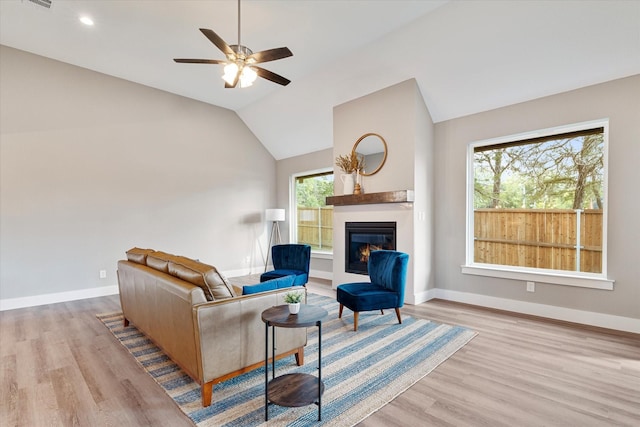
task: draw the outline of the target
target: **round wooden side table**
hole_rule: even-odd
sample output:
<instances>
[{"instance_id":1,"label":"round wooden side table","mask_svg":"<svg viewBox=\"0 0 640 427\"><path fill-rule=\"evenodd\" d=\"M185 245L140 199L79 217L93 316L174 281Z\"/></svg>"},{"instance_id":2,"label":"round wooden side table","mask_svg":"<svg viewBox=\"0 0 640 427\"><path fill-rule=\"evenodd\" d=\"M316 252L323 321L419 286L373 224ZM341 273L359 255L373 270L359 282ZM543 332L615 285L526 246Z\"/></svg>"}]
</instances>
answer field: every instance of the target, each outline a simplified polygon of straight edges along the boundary
<instances>
[{"instance_id":1,"label":"round wooden side table","mask_svg":"<svg viewBox=\"0 0 640 427\"><path fill-rule=\"evenodd\" d=\"M314 403L318 404L318 421L321 421L321 397L324 391L324 385L321 378L321 365L322 320L328 315L327 311L319 307L301 304L299 314L291 315L287 305L275 306L262 312L262 319L265 323L265 421L268 421L269 414L268 410L269 402L282 406L293 407L306 406ZM313 327L318 326L318 376L302 373L286 374L276 378L275 371L275 327L292 328ZM272 327L272 350L271 354L272 368L272 380L269 382L269 351L268 346L269 327Z\"/></svg>"}]
</instances>

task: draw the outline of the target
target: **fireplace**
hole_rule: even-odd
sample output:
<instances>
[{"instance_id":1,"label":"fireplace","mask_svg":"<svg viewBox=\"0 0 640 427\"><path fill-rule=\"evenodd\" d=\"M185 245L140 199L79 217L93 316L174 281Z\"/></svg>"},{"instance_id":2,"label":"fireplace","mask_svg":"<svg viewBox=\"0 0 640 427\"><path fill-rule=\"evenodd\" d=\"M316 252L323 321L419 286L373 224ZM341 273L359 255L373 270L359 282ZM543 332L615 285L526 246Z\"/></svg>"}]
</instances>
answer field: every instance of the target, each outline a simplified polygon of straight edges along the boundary
<instances>
[{"instance_id":1,"label":"fireplace","mask_svg":"<svg viewBox=\"0 0 640 427\"><path fill-rule=\"evenodd\" d=\"M368 275L367 265L370 251L383 249L388 250L396 250L396 222L345 222L345 271L349 273L363 274Z\"/></svg>"}]
</instances>

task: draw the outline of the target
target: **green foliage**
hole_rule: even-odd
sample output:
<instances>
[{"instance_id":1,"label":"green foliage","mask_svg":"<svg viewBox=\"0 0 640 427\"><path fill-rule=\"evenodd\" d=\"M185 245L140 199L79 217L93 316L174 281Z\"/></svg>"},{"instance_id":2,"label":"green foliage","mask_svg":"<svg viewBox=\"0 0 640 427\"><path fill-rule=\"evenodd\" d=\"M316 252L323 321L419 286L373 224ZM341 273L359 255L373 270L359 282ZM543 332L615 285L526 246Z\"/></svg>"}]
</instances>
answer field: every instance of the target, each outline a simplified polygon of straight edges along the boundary
<instances>
[{"instance_id":1,"label":"green foliage","mask_svg":"<svg viewBox=\"0 0 640 427\"><path fill-rule=\"evenodd\" d=\"M604 167L603 156L603 133L597 133L584 136L507 146L476 152L474 156L474 208L582 209L591 207L602 208L602 192Z\"/></svg>"},{"instance_id":2,"label":"green foliage","mask_svg":"<svg viewBox=\"0 0 640 427\"><path fill-rule=\"evenodd\" d=\"M296 198L298 207L322 207L326 206L326 197L333 196L333 191L334 187L333 182L333 175L326 175L320 176L296 180Z\"/></svg>"},{"instance_id":3,"label":"green foliage","mask_svg":"<svg viewBox=\"0 0 640 427\"><path fill-rule=\"evenodd\" d=\"M288 304L299 303L302 301L303 297L303 292L289 291L291 292L287 292L284 296L284 302Z\"/></svg>"}]
</instances>

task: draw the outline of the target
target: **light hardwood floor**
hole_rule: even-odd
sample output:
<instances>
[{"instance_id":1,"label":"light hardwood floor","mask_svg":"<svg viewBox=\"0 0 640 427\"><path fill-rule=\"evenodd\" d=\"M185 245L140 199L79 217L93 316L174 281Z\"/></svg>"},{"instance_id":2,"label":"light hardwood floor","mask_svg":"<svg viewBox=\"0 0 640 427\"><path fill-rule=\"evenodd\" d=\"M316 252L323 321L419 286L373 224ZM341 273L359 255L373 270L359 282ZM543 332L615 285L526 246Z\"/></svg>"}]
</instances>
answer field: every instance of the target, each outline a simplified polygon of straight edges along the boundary
<instances>
[{"instance_id":1,"label":"light hardwood floor","mask_svg":"<svg viewBox=\"0 0 640 427\"><path fill-rule=\"evenodd\" d=\"M427 376L361 423L361 427L390 426L640 426L640 336L586 327L443 301L434 300L417 306L404 306L402 314L468 327L478 332L478 336ZM0 312L0 426L188 426L193 425L96 318L94 314L120 310L118 296L110 296L72 302ZM324 281L312 281L309 285L311 291L331 296L335 293ZM386 314L394 322L395 314L391 311ZM351 314L347 312L344 317L347 322Z\"/></svg>"}]
</instances>

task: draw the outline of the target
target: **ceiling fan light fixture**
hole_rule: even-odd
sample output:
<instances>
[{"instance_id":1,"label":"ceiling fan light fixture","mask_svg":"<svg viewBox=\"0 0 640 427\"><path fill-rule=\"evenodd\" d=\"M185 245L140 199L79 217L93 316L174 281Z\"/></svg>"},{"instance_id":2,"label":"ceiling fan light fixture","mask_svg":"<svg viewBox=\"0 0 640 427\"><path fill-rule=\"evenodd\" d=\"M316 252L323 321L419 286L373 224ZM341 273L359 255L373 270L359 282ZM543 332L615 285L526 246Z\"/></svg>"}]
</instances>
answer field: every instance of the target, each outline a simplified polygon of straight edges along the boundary
<instances>
[{"instance_id":1,"label":"ceiling fan light fixture","mask_svg":"<svg viewBox=\"0 0 640 427\"><path fill-rule=\"evenodd\" d=\"M241 44L240 33L240 0L238 0L238 42L234 45L229 45L218 35L212 30L204 28L200 28L201 33L222 52L226 55L226 60L206 59L174 58L174 62L180 63L203 64L224 64L224 73L222 78L225 82L225 88L236 88L239 82L242 89L251 86L258 76L278 84L285 86L289 84L290 80L263 68L252 65L261 63L273 61L293 56L293 53L286 47L265 50L255 53L247 47Z\"/></svg>"},{"instance_id":2,"label":"ceiling fan light fixture","mask_svg":"<svg viewBox=\"0 0 640 427\"><path fill-rule=\"evenodd\" d=\"M238 66L237 64L232 62L232 63L227 64L224 68L224 74L221 78L230 85L232 85L235 79L238 72Z\"/></svg>"},{"instance_id":3,"label":"ceiling fan light fixture","mask_svg":"<svg viewBox=\"0 0 640 427\"><path fill-rule=\"evenodd\" d=\"M256 79L257 78L257 74L255 70L250 67L246 66L242 69L242 73L240 77L241 88L243 88L251 86Z\"/></svg>"}]
</instances>

